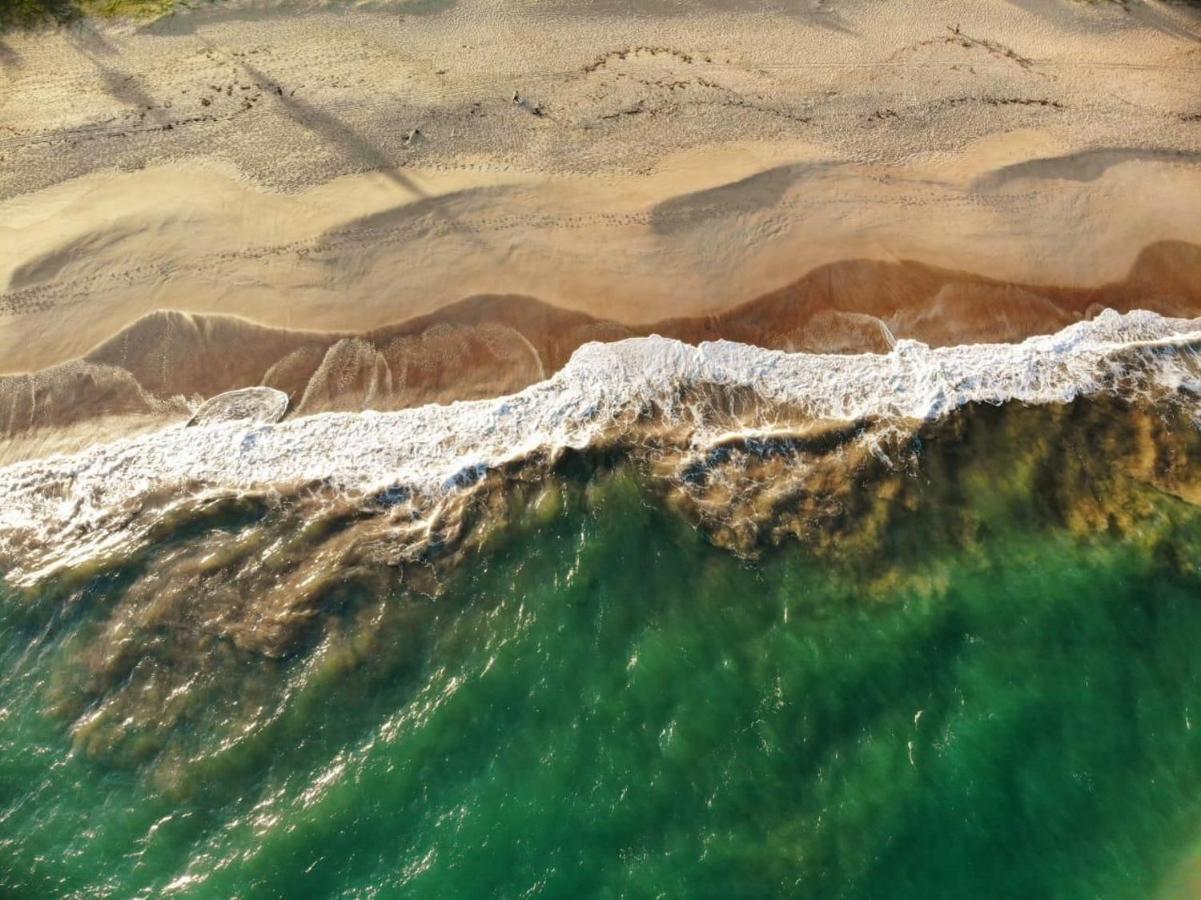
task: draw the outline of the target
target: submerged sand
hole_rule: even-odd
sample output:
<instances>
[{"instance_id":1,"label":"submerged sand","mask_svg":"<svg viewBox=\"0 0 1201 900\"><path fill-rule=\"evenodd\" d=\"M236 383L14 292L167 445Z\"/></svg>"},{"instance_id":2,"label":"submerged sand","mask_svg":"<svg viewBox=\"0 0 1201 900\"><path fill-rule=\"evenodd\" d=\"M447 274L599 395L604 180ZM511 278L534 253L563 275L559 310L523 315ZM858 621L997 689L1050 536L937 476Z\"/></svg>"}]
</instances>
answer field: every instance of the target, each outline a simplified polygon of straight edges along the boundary
<instances>
[{"instance_id":1,"label":"submerged sand","mask_svg":"<svg viewBox=\"0 0 1201 900\"><path fill-rule=\"evenodd\" d=\"M386 409L511 392L553 373L582 342L656 333L691 341L721 337L782 349L837 352L886 351L900 337L944 344L1015 339L1057 330L1106 306L1193 317L1201 308L1201 15L1193 7L1150 0L1127 7L1060 0L906 2L502 3L385 3L336 12L287 4L225 3L147 23L83 23L54 33L4 36L0 61L0 463L34 456L186 417L203 397L260 383L288 392L293 415L335 409Z\"/></svg>"},{"instance_id":2,"label":"submerged sand","mask_svg":"<svg viewBox=\"0 0 1201 900\"><path fill-rule=\"evenodd\" d=\"M945 590L946 554L978 559L985 544L1019 528L1050 542L1107 535L1184 573L1194 565L1180 534L1201 500L1201 443L1196 402L1172 403L1174 386L1201 373L1197 325L1137 315L1124 322L1111 315L1056 338L1064 350L999 347L990 367L962 348L928 352L949 387L955 374L967 394L956 399L912 396L914 413L935 399L940 417L904 421L868 414L848 418L838 393L853 377L820 384L806 358L726 345L695 355L688 347L663 348L678 361L647 380L635 366L643 341L592 349L591 366L558 386L476 407L472 429L439 430L456 411L429 407L396 415L316 417L268 429L180 429L73 458L8 469L0 480L0 556L13 589L35 609L66 602L95 603L94 584L121 585L66 656L69 667L46 689L77 750L120 764L144 760L169 790L204 765L200 756L172 752L181 725L245 735L296 671L342 674L375 654L397 614L411 634L415 597L445 597L468 559L480 563L518 536L549 527L568 510L603 509L622 491L702 532L713 545L755 559L788 545L856 584L855 603L894 602L905 588ZM846 376L865 364L884 369L868 382L929 387L893 357L841 359ZM857 392L861 414L891 397L881 390ZM941 549L933 561L911 552L925 541ZM1048 403L1046 388L1067 371L1067 379ZM1079 339L1103 326L1103 344Z\"/></svg>"},{"instance_id":3,"label":"submerged sand","mask_svg":"<svg viewBox=\"0 0 1201 900\"><path fill-rule=\"evenodd\" d=\"M1201 23L1191 8L1151 0L1127 5L1047 0L801 0L795 3L645 0L418 0L341 9L232 0L150 23L85 23L53 33L3 37L0 59L0 466L241 409L261 421L323 412L423 408L395 416L317 417L269 428L205 425L4 470L5 554L65 592L101 572L128 578L129 588L78 652L81 676L56 687L78 748L110 757L159 751L163 735L267 684L226 661L308 655L354 585L376 588L402 575L406 590L435 594L460 555L486 550L509 529L590 498L595 473L632 471L715 544L749 556L794 539L825 560L857 568L889 534L941 528L969 553L988 525L960 502L965 490L1036 497L1041 515L1080 534L1124 533L1154 549L1170 523L1150 528L1163 497L1201 497L1194 410L1199 366L1195 324L1099 316L1107 308L1201 317ZM662 340L588 350L563 372L582 344L656 334L693 344L718 338L787 351L884 354L904 339L936 346L1015 340L1067 330L1029 346L817 360L712 344L701 353ZM348 624L354 654L370 654L377 619ZM446 411L428 404L503 396L542 381L527 396ZM130 635L166 634L149 664ZM203 408L204 398L254 386L268 388Z\"/></svg>"}]
</instances>

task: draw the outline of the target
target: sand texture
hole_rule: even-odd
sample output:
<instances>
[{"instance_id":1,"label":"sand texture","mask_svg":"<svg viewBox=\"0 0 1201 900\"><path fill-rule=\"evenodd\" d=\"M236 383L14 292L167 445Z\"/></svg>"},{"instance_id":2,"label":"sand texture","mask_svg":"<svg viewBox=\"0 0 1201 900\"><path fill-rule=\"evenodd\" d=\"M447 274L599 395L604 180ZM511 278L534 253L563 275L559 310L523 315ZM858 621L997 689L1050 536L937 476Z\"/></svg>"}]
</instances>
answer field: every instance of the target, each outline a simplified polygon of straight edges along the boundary
<instances>
[{"instance_id":1,"label":"sand texture","mask_svg":"<svg viewBox=\"0 0 1201 900\"><path fill-rule=\"evenodd\" d=\"M1017 339L1058 329L1107 307L1201 315L1201 10L1152 0L1122 6L1057 0L694 2L426 0L335 10L294 3L221 3L150 22L81 23L58 31L0 37L0 463L75 447L103 437L186 419L206 396L261 384L289 394L290 413L392 408L509 393L555 372L583 342L655 333L692 342L720 337L779 349L885 353L899 337L940 345Z\"/></svg>"}]
</instances>

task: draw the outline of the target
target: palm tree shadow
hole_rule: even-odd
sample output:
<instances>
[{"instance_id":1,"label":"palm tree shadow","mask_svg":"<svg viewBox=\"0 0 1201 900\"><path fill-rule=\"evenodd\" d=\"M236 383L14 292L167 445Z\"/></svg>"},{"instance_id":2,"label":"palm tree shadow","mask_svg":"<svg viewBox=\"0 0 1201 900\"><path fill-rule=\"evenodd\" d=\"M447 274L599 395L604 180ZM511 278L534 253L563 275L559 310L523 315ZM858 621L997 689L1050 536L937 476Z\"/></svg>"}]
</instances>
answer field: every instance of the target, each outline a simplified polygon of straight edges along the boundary
<instances>
[{"instance_id":1,"label":"palm tree shadow","mask_svg":"<svg viewBox=\"0 0 1201 900\"><path fill-rule=\"evenodd\" d=\"M403 174L386 154L336 117L289 94L271 78L243 60L205 43L209 47L240 68L283 108L285 114L335 148L341 156L366 170L377 172L412 195L418 201L428 201L429 208L447 222L453 232L479 250L487 249L475 230L459 221L435 196L431 196L410 178ZM72 44L95 66L105 90L110 96L164 124L168 114L136 77L114 69L101 60L104 56L118 56L118 51L106 38L87 23L80 22L70 30Z\"/></svg>"},{"instance_id":2,"label":"palm tree shadow","mask_svg":"<svg viewBox=\"0 0 1201 900\"><path fill-rule=\"evenodd\" d=\"M117 56L118 50L92 24L85 20L79 20L70 26L67 33L72 43L84 54L93 59L98 55L109 56Z\"/></svg>"},{"instance_id":3,"label":"palm tree shadow","mask_svg":"<svg viewBox=\"0 0 1201 900\"><path fill-rule=\"evenodd\" d=\"M1141 25L1189 42L1201 42L1201 16L1192 13L1182 5L1170 8L1153 0L1144 0L1136 4L1122 4L1126 14L1135 22ZM1043 0L1007 0L1011 4L1028 13L1061 26L1090 21L1086 19L1080 19L1070 5L1048 3ZM1181 0L1181 4L1190 3L1193 8L1201 10L1201 0ZM1102 20L1096 20L1094 27L1104 27Z\"/></svg>"},{"instance_id":4,"label":"palm tree shadow","mask_svg":"<svg viewBox=\"0 0 1201 900\"><path fill-rule=\"evenodd\" d=\"M82 55L86 57L96 70L102 87L108 95L160 124L165 123L167 114L160 103L147 91L137 76L128 74L112 67L103 61L103 57L117 57L118 51L107 39L86 22L80 22L67 31L71 42Z\"/></svg>"},{"instance_id":5,"label":"palm tree shadow","mask_svg":"<svg viewBox=\"0 0 1201 900\"><path fill-rule=\"evenodd\" d=\"M1145 2L1129 9L1130 13L1139 23L1179 39L1194 43L1201 42L1201 16L1187 11L1167 8L1162 5ZM1196 4L1200 9L1201 4Z\"/></svg>"},{"instance_id":6,"label":"palm tree shadow","mask_svg":"<svg viewBox=\"0 0 1201 900\"><path fill-rule=\"evenodd\" d=\"M849 25L844 17L822 0L816 0L808 11L800 10L799 14L803 21L816 26L851 37L861 37L860 32Z\"/></svg>"},{"instance_id":7,"label":"palm tree shadow","mask_svg":"<svg viewBox=\"0 0 1201 900\"><path fill-rule=\"evenodd\" d=\"M20 68L21 62L19 54L5 43L2 37L0 37L0 69L10 73Z\"/></svg>"},{"instance_id":8,"label":"palm tree shadow","mask_svg":"<svg viewBox=\"0 0 1201 900\"><path fill-rule=\"evenodd\" d=\"M337 149L341 155L367 170L378 172L390 181L406 190L418 200L437 201L410 178L406 176L384 152L332 114L311 105L287 92L272 79L241 59L233 58L234 62L259 84L284 110L288 116ZM453 231L478 249L486 249L476 231L462 223L443 205L431 202L438 215L447 221Z\"/></svg>"}]
</instances>

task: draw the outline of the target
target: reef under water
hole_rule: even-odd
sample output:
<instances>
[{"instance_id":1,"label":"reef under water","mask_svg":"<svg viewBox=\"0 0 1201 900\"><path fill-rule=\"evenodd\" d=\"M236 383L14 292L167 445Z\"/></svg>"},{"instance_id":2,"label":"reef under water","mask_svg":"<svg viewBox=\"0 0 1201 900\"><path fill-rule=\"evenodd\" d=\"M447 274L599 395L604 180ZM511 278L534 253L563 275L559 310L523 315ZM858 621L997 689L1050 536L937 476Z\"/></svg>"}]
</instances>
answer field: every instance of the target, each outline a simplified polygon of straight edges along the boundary
<instances>
[{"instance_id":1,"label":"reef under water","mask_svg":"<svg viewBox=\"0 0 1201 900\"><path fill-rule=\"evenodd\" d=\"M203 423L0 470L0 891L7 896L479 896L1144 897L1186 890L1201 828L1201 602L1201 470L1196 322L1108 313L1046 339L934 351L908 343L883 356L820 357L650 339L586 347L555 377L508 398L382 414L333 414L295 420Z\"/></svg>"}]
</instances>

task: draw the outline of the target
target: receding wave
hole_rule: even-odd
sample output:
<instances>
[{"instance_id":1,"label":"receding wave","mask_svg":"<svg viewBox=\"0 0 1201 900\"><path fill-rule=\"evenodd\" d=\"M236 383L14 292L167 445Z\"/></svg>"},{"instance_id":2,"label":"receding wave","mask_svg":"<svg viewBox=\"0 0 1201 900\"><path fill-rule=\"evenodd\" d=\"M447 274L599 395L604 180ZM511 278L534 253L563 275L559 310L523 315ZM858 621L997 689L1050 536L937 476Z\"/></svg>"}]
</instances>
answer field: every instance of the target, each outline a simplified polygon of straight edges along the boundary
<instances>
[{"instance_id":1,"label":"receding wave","mask_svg":"<svg viewBox=\"0 0 1201 900\"><path fill-rule=\"evenodd\" d=\"M492 398L518 392L560 370L581 345L657 334L689 343L724 340L790 352L825 353L887 353L899 337L938 347L981 342L1011 342L1056 331L1109 307L1122 312L1143 308L1168 316L1190 317L1201 314L1201 245L1162 241L1143 248L1122 280L1088 287L1001 281L968 271L950 270L915 261L843 260L825 264L772 291L711 313L630 324L548 303L528 295L475 295L426 314L363 331L296 331L224 315L158 310L123 326L76 360L42 357L53 365L31 372L0 375L0 465L85 448L98 440L149 432L190 418L202 399L224 392L258 385L288 394L290 419L324 412L393 411L427 404ZM88 331L55 348L79 348L98 335Z\"/></svg>"},{"instance_id":2,"label":"receding wave","mask_svg":"<svg viewBox=\"0 0 1201 900\"><path fill-rule=\"evenodd\" d=\"M964 492L987 499L993 484L1058 528L1082 534L1128 534L1153 543L1163 528L1142 528L1165 499L1201 503L1201 438L1195 401L1201 384L1201 321L1111 312L1026 343L934 349L906 341L886 355L826 356L782 353L726 342L692 346L657 337L583 346L555 376L509 397L384 413L328 413L281 422L209 420L0 470L0 566L10 598L36 628L52 629L74 610L91 610L48 694L53 709L70 721L74 744L87 752L137 760L179 738L179 724L203 719L230 736L262 730L285 707L289 671L331 672L362 659L380 635L406 629L409 615L471 571L510 540L569 511L593 508L624 483L723 550L751 558L792 542L833 570L853 571L866 593L887 596L907 570L888 547L938 528L938 544L968 550L992 528L979 507L956 499ZM173 789L186 790L189 751L181 745L159 760Z\"/></svg>"},{"instance_id":3,"label":"receding wave","mask_svg":"<svg viewBox=\"0 0 1201 900\"><path fill-rule=\"evenodd\" d=\"M936 348L903 340L889 354L840 356L782 353L724 341L693 346L657 337L583 345L558 374L519 393L493 400L434 405L390 413L324 414L278 424L224 423L168 430L90 449L80 454L17 464L0 472L0 557L14 583L31 583L60 568L81 564L140 540L159 512L225 495L278 491L341 496L406 508L420 521L490 476L521 462L601 445L699 454L718 450L733 437L777 441L797 431L851 422L854 442L868 447L907 422L932 421L968 404L1059 403L1101 392L1191 397L1198 386L1201 320L1166 319L1153 313L1106 314L1025 343Z\"/></svg>"}]
</instances>

